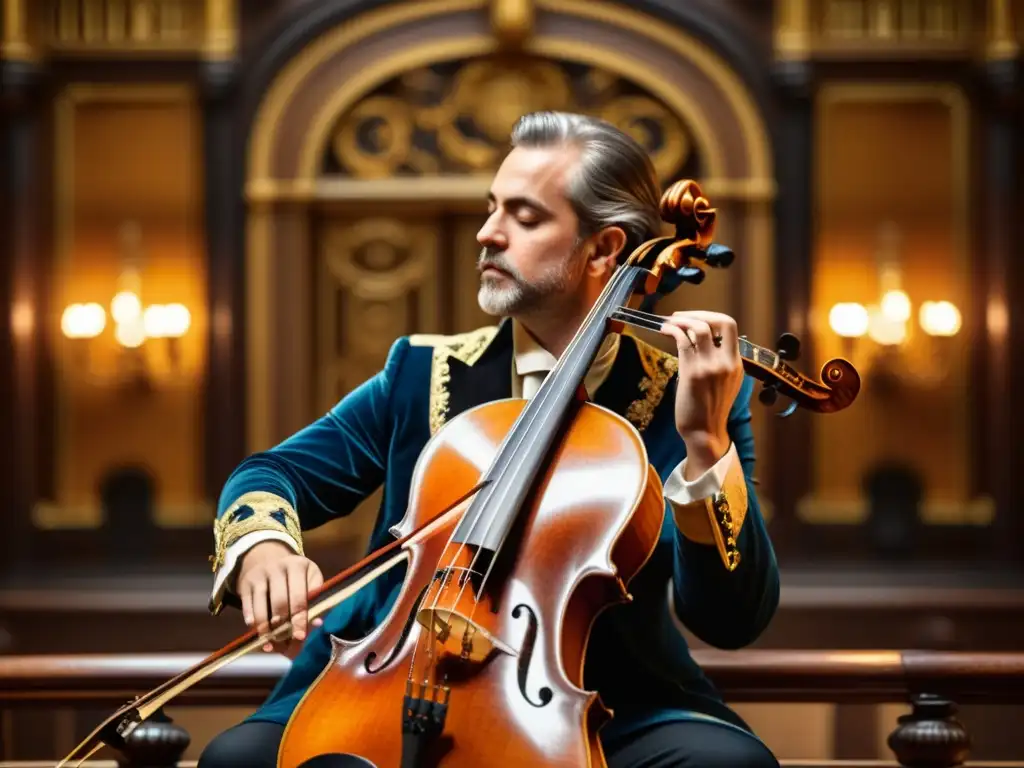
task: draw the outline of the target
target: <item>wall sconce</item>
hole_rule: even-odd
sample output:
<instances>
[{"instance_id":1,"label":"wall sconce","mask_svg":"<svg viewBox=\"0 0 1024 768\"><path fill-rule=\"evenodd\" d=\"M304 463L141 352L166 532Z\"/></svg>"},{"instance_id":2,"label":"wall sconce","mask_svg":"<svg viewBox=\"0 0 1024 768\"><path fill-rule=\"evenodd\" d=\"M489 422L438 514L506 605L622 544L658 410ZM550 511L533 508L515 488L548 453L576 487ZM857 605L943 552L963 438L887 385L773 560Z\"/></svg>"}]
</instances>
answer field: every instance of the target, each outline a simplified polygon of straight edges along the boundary
<instances>
[{"instance_id":1,"label":"wall sconce","mask_svg":"<svg viewBox=\"0 0 1024 768\"><path fill-rule=\"evenodd\" d=\"M61 319L61 333L70 342L74 370L93 383L108 385L114 383L150 389L158 380L165 383L181 374L180 341L191 327L191 314L185 305L178 303L144 305L142 298L142 279L141 230L135 222L128 222L121 227L122 266L114 294L109 303L109 318L113 323L113 338L116 344L111 360L110 345L102 340L108 325L108 313L101 304L94 302L69 304L63 311Z\"/></svg>"},{"instance_id":2,"label":"wall sconce","mask_svg":"<svg viewBox=\"0 0 1024 768\"><path fill-rule=\"evenodd\" d=\"M829 312L829 327L842 339L844 355L858 362L867 375L875 378L876 386L881 384L932 387L940 383L948 375L953 354L950 341L962 328L961 310L948 299L922 301L915 314L911 299L903 289L898 253L898 231L892 223L881 227L878 259L881 294L877 303L866 306L856 302L841 302L832 306ZM924 335L923 343L915 343L918 328Z\"/></svg>"}]
</instances>

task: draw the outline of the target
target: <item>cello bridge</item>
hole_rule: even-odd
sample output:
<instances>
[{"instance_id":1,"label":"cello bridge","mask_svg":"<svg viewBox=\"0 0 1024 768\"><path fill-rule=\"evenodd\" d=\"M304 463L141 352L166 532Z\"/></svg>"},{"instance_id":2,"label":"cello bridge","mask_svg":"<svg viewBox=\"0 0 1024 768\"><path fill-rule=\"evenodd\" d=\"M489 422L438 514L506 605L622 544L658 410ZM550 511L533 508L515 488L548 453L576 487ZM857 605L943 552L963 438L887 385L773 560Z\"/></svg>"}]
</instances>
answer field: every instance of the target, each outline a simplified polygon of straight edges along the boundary
<instances>
[{"instance_id":1,"label":"cello bridge","mask_svg":"<svg viewBox=\"0 0 1024 768\"><path fill-rule=\"evenodd\" d=\"M417 622L432 635L432 639L441 646L444 651L468 661L481 662L489 656L493 650L498 650L510 656L517 656L516 651L498 638L480 624L455 610L432 607L420 608L417 614Z\"/></svg>"}]
</instances>

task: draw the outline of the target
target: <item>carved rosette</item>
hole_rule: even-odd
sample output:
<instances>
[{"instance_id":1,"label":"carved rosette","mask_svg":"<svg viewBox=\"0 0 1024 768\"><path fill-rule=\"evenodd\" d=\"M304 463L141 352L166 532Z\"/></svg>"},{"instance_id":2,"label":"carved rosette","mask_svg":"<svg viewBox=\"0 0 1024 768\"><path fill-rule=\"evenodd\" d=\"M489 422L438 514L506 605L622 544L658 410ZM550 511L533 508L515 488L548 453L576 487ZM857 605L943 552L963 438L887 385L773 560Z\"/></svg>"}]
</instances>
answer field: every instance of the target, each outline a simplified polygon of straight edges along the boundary
<instances>
[{"instance_id":1,"label":"carved rosette","mask_svg":"<svg viewBox=\"0 0 1024 768\"><path fill-rule=\"evenodd\" d=\"M520 115L536 110L562 110L590 114L607 120L632 136L648 151L661 180L700 176L699 162L685 125L663 102L617 75L587 66L539 58L494 56L444 63L414 70L383 84L340 116L323 161L322 174L360 179L494 172L507 150L509 133Z\"/></svg>"}]
</instances>

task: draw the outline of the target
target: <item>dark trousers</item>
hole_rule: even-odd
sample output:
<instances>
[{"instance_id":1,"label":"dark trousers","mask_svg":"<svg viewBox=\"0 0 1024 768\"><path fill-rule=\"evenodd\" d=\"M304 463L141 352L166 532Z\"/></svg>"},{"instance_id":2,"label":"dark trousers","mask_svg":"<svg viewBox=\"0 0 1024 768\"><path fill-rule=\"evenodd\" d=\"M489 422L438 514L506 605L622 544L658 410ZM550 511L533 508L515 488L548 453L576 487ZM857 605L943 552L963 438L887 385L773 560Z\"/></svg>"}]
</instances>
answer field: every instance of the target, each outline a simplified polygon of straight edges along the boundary
<instances>
[{"instance_id":1,"label":"dark trousers","mask_svg":"<svg viewBox=\"0 0 1024 768\"><path fill-rule=\"evenodd\" d=\"M778 768L778 762L762 744L752 737L728 727L705 722L678 722L656 726L642 732L614 751L605 750L609 768ZM284 731L283 725L256 722L240 724L219 735L209 744L200 757L198 768L275 768L278 747ZM349 765L355 768L358 762Z\"/></svg>"}]
</instances>

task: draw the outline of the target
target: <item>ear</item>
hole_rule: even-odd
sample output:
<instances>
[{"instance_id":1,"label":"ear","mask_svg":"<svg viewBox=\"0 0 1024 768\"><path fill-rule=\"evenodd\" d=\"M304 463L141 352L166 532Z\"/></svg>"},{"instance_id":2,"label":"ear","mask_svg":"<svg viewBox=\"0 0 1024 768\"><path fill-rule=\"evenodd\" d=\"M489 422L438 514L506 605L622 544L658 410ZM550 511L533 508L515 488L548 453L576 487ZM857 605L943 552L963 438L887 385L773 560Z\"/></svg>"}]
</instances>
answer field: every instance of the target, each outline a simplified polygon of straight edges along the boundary
<instances>
[{"instance_id":1,"label":"ear","mask_svg":"<svg viewBox=\"0 0 1024 768\"><path fill-rule=\"evenodd\" d=\"M586 267L588 274L597 277L603 276L614 270L619 256L627 241L627 236L623 229L617 226L610 226L602 230L591 237L591 244L589 248Z\"/></svg>"}]
</instances>

